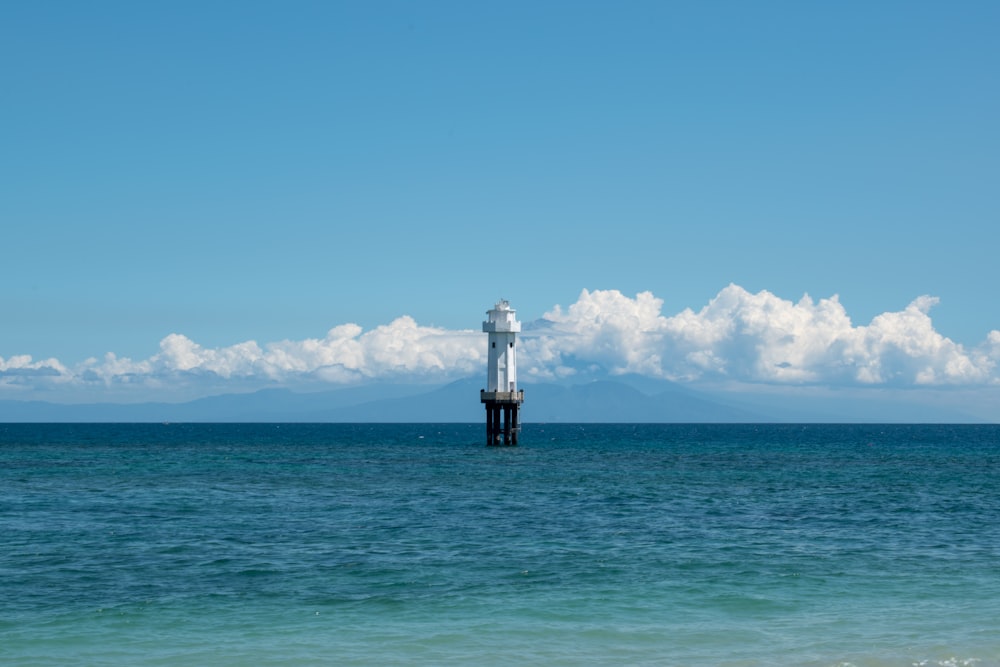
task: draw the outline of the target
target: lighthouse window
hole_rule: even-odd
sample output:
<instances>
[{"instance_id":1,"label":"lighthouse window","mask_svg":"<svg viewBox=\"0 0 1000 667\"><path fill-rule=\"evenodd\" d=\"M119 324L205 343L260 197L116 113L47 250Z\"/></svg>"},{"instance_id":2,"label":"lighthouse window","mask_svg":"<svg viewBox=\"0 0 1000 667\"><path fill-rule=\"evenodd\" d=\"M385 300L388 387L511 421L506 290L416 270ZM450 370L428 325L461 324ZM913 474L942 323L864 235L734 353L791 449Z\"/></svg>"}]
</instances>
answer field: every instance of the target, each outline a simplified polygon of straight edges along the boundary
<instances>
[{"instance_id":1,"label":"lighthouse window","mask_svg":"<svg viewBox=\"0 0 1000 667\"><path fill-rule=\"evenodd\" d=\"M513 342L510 342L509 345L510 348L513 348Z\"/></svg>"},{"instance_id":2,"label":"lighthouse window","mask_svg":"<svg viewBox=\"0 0 1000 667\"><path fill-rule=\"evenodd\" d=\"M495 342L492 343L492 344L493 349L494 348L496 347Z\"/></svg>"}]
</instances>

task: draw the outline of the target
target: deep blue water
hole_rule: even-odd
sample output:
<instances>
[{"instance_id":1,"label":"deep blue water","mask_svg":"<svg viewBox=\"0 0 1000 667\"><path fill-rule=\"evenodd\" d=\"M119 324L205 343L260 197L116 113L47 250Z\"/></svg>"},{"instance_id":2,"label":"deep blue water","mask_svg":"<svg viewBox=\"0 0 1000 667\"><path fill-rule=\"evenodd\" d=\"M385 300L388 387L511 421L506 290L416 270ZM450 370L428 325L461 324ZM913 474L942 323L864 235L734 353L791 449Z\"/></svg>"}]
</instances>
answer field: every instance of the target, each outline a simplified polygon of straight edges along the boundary
<instances>
[{"instance_id":1,"label":"deep blue water","mask_svg":"<svg viewBox=\"0 0 1000 667\"><path fill-rule=\"evenodd\" d=\"M959 665L1000 666L1000 427L904 425L526 425L518 448L487 448L482 425L0 425L0 665L353 665L386 664L723 665Z\"/></svg>"}]
</instances>

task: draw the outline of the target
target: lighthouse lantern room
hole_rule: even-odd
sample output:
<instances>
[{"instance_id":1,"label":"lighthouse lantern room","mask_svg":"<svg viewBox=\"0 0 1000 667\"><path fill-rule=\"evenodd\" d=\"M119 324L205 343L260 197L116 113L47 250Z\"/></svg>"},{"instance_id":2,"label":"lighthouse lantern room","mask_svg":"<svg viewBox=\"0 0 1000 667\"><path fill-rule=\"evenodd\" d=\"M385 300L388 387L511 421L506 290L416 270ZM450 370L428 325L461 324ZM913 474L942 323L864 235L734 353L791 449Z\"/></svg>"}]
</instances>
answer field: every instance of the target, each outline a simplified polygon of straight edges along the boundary
<instances>
[{"instance_id":1,"label":"lighthouse lantern room","mask_svg":"<svg viewBox=\"0 0 1000 667\"><path fill-rule=\"evenodd\" d=\"M481 391L481 401L486 408L487 444L492 445L516 445L520 429L519 408L523 400L523 390L517 389L516 358L516 334L520 332L520 323L516 320L515 311L511 309L508 301L501 299L487 314L488 318L483 324L483 331L488 334L488 359L487 388Z\"/></svg>"}]
</instances>

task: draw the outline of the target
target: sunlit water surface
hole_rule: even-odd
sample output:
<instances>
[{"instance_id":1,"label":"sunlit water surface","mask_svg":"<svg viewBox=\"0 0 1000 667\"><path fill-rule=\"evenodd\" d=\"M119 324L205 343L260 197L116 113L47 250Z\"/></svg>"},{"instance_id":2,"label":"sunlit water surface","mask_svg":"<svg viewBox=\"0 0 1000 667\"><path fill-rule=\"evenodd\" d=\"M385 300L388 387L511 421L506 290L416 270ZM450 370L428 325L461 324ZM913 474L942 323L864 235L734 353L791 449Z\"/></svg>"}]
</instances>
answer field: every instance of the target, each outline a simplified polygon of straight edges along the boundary
<instances>
[{"instance_id":1,"label":"sunlit water surface","mask_svg":"<svg viewBox=\"0 0 1000 667\"><path fill-rule=\"evenodd\" d=\"M1000 426L526 425L518 448L486 448L481 425L0 425L0 663L7 665L613 665L1000 666Z\"/></svg>"}]
</instances>

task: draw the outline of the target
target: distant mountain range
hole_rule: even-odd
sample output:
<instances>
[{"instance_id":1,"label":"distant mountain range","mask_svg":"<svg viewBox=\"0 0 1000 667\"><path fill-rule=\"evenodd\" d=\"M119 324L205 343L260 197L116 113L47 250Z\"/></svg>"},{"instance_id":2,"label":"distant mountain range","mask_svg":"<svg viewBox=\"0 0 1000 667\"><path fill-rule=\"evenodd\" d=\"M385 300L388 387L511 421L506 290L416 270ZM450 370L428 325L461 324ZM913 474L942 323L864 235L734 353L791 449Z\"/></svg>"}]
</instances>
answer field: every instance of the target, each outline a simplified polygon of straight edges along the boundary
<instances>
[{"instance_id":1,"label":"distant mountain range","mask_svg":"<svg viewBox=\"0 0 1000 667\"><path fill-rule=\"evenodd\" d=\"M731 422L914 422L967 423L984 421L958 410L914 403L894 395L846 393L842 396L786 393L775 395L697 391L685 385L635 376L614 376L574 385L526 384L522 420L527 423L708 423ZM480 379L465 379L441 386L376 384L302 394L285 389L267 389L251 393L218 395L181 403L116 403L62 404L37 401L0 400L0 422L447 422L474 423L485 419L479 399Z\"/></svg>"}]
</instances>

